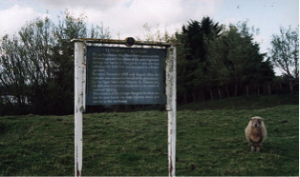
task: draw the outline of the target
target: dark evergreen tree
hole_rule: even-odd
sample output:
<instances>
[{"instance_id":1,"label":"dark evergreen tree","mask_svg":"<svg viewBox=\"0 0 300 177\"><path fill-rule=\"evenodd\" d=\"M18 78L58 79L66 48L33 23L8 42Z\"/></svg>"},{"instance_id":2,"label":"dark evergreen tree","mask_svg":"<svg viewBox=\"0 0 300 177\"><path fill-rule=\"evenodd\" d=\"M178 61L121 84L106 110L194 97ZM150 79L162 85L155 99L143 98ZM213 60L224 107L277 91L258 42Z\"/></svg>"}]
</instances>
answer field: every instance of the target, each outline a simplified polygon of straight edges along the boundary
<instances>
[{"instance_id":1,"label":"dark evergreen tree","mask_svg":"<svg viewBox=\"0 0 300 177\"><path fill-rule=\"evenodd\" d=\"M202 89L205 84L204 77L208 70L207 59L206 54L208 49L207 48L204 41L212 39L219 37L222 30L222 26L217 23L214 23L212 19L208 17L204 17L200 22L191 20L188 25L182 27L182 33L176 34L177 38L180 42L182 44L179 55L178 60L179 63L184 63L182 67L186 68L179 70L185 72L181 73L178 73L179 77L183 76L184 78L183 83L179 83L188 93L192 93L192 96L196 102L195 93Z\"/></svg>"}]
</instances>

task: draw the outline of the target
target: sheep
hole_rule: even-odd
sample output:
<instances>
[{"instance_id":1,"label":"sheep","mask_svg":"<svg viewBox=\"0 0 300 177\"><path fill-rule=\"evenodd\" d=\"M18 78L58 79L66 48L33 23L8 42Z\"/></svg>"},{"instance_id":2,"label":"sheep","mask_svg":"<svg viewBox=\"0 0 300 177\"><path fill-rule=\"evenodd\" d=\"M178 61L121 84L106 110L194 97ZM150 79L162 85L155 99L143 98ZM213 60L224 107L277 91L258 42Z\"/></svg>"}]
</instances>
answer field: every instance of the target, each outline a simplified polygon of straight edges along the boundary
<instances>
[{"instance_id":1,"label":"sheep","mask_svg":"<svg viewBox=\"0 0 300 177\"><path fill-rule=\"evenodd\" d=\"M260 147L262 147L262 144L264 140L265 140L267 135L267 131L263 121L263 118L256 116L251 118L246 128L245 129L245 134L246 138L249 143L249 146L251 146L251 152L254 152L254 144L257 144L256 148L256 152L260 152Z\"/></svg>"}]
</instances>

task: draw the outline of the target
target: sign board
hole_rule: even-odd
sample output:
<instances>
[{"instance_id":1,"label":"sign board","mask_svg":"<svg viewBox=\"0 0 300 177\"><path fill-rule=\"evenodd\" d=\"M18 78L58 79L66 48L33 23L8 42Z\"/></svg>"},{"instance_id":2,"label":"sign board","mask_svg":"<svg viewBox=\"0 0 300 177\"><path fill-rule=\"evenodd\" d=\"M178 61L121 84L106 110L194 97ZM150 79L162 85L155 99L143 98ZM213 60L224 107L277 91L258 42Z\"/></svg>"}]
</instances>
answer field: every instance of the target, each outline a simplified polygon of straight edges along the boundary
<instances>
[{"instance_id":1,"label":"sign board","mask_svg":"<svg viewBox=\"0 0 300 177\"><path fill-rule=\"evenodd\" d=\"M166 49L140 48L103 47L87 46L87 86L86 105L121 105L128 104L126 105L141 104L166 104L164 75L165 61L167 53Z\"/></svg>"},{"instance_id":2,"label":"sign board","mask_svg":"<svg viewBox=\"0 0 300 177\"><path fill-rule=\"evenodd\" d=\"M82 134L83 126L83 113L85 110L85 105L100 105L127 104L162 104L166 103L166 109L168 113L168 146L169 176L175 176L176 148L176 134L177 130L176 125L176 46L164 43L136 41L132 38L126 38L126 40L90 39L73 39L74 45L74 130L74 157L75 176L82 176L82 166L83 138ZM86 43L117 44L124 44L128 47L134 45L145 46L164 46L168 48L164 49L140 48L103 47L86 46ZM87 47L86 55L87 61L84 60L85 51L83 50ZM87 85L87 95L85 95L86 91L86 83ZM86 70L88 75L86 81Z\"/></svg>"}]
</instances>

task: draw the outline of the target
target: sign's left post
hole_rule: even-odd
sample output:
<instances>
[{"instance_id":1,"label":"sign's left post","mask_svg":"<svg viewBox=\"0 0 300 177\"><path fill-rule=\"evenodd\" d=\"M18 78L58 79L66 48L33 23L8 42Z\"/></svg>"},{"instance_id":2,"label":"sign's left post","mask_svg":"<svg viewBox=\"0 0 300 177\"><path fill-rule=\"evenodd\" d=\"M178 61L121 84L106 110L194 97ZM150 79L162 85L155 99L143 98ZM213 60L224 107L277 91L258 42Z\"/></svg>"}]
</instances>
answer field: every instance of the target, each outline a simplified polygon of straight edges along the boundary
<instances>
[{"instance_id":1,"label":"sign's left post","mask_svg":"<svg viewBox=\"0 0 300 177\"><path fill-rule=\"evenodd\" d=\"M74 141L75 171L75 176L82 176L82 143L82 126L83 114L85 107L85 95L84 91L85 85L85 78L84 78L86 70L86 64L84 60L84 43L81 41L75 41L74 56L74 127L75 125L74 134Z\"/></svg>"}]
</instances>

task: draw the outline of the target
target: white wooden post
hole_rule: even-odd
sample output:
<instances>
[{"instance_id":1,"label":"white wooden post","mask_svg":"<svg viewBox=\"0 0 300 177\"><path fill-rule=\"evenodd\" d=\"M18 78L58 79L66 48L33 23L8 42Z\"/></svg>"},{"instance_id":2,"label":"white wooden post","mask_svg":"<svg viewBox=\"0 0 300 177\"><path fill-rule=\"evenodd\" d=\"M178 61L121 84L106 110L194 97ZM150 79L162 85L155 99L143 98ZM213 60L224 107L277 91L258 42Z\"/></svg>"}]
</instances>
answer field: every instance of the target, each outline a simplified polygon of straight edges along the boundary
<instances>
[{"instance_id":1,"label":"white wooden post","mask_svg":"<svg viewBox=\"0 0 300 177\"><path fill-rule=\"evenodd\" d=\"M168 112L168 149L169 169L169 176L175 176L175 172L176 152L176 46L171 45L168 49L168 51L166 63L166 86L167 104L166 108Z\"/></svg>"},{"instance_id":2,"label":"white wooden post","mask_svg":"<svg viewBox=\"0 0 300 177\"><path fill-rule=\"evenodd\" d=\"M83 81L83 77L85 72L85 68L86 66L84 62L84 46L82 41L75 41L74 58L74 105L74 109L75 107L74 114L75 134L74 138L75 154L75 176L81 176L82 174L82 119L85 106L83 105L84 103L84 99L85 95L83 91L85 80L85 78Z\"/></svg>"},{"instance_id":3,"label":"white wooden post","mask_svg":"<svg viewBox=\"0 0 300 177\"><path fill-rule=\"evenodd\" d=\"M83 50L84 56L82 64L83 62L83 74L82 78L83 77L82 81L83 93L83 109L84 107L83 113L85 113L86 109L86 66L87 62L86 64L87 59L86 55L85 51L86 53L86 44L84 41L83 46Z\"/></svg>"}]
</instances>

